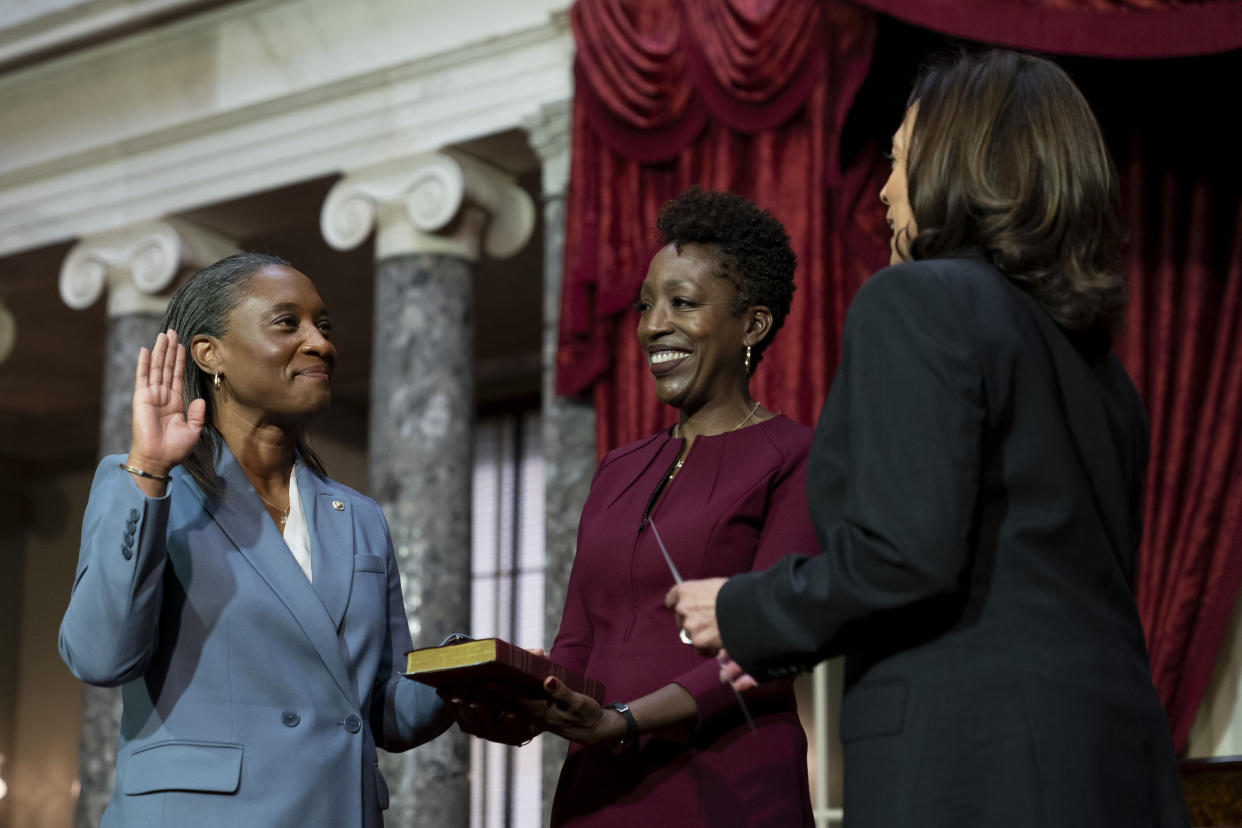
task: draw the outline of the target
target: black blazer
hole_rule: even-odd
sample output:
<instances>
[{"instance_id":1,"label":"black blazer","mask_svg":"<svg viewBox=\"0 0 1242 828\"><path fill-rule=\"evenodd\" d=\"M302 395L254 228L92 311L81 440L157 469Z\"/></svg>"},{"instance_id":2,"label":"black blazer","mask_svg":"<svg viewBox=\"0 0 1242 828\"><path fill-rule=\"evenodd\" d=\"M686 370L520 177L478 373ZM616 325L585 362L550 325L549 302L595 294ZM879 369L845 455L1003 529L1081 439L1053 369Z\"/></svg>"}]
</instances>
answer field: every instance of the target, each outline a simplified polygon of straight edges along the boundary
<instances>
[{"instance_id":1,"label":"black blazer","mask_svg":"<svg viewBox=\"0 0 1242 828\"><path fill-rule=\"evenodd\" d=\"M818 423L808 467L808 500L823 556L785 559L769 571L732 577L719 595L717 614L725 647L756 678L785 675L841 653L847 657L841 732L845 748L845 812L848 826L1120 826L1187 826L1162 707L1153 686L1132 588L1148 430L1142 402L1115 356L1062 330L1034 299L981 258L910 262L882 270L862 287L847 313L841 365Z\"/></svg>"}]
</instances>

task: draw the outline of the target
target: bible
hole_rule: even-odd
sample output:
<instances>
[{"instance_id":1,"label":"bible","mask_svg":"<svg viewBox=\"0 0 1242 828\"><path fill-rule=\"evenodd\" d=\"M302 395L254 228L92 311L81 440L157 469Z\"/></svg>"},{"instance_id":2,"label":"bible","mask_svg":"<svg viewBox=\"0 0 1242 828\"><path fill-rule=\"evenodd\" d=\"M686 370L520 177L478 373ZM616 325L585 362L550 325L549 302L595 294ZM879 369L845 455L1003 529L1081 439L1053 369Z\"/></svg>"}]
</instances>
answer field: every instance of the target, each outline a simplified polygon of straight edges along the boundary
<instances>
[{"instance_id":1,"label":"bible","mask_svg":"<svg viewBox=\"0 0 1242 828\"><path fill-rule=\"evenodd\" d=\"M545 656L537 655L497 638L488 638L414 650L407 653L406 677L437 688L473 688L483 692L504 697L538 699L547 697L541 684L549 675L554 676L574 691L588 695L603 705L606 689L602 683L562 667Z\"/></svg>"}]
</instances>

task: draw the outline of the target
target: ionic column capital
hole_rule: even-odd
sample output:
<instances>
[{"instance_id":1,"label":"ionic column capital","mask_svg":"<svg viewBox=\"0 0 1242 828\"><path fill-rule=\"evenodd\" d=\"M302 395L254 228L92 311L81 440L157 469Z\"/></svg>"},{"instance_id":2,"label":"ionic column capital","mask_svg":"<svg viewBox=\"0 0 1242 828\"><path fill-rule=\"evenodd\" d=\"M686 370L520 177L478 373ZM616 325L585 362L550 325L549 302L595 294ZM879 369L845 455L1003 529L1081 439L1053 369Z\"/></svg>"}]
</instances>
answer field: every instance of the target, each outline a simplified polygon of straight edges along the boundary
<instances>
[{"instance_id":1,"label":"ionic column capital","mask_svg":"<svg viewBox=\"0 0 1242 828\"><path fill-rule=\"evenodd\" d=\"M569 98L542 106L539 110L524 119L523 126L528 136L528 142L541 160L543 196L564 196L568 184L570 169L570 149L572 125L572 106Z\"/></svg>"},{"instance_id":2,"label":"ionic column capital","mask_svg":"<svg viewBox=\"0 0 1242 828\"><path fill-rule=\"evenodd\" d=\"M504 171L463 153L445 150L392 161L347 174L331 188L321 211L321 230L326 241L338 251L357 247L375 230L375 259L380 260L411 253L449 253L477 262L482 252L493 258L508 258L524 248L533 231L535 220L534 204L527 193Z\"/></svg>"},{"instance_id":3,"label":"ionic column capital","mask_svg":"<svg viewBox=\"0 0 1242 828\"><path fill-rule=\"evenodd\" d=\"M168 297L161 294L186 270L196 270L221 258L239 251L233 241L216 232L178 218L166 218L158 221L145 222L84 237L71 249L62 266L59 278L59 290L64 303L75 309L83 309L93 304L108 289L108 316L142 312L163 313Z\"/></svg>"}]
</instances>

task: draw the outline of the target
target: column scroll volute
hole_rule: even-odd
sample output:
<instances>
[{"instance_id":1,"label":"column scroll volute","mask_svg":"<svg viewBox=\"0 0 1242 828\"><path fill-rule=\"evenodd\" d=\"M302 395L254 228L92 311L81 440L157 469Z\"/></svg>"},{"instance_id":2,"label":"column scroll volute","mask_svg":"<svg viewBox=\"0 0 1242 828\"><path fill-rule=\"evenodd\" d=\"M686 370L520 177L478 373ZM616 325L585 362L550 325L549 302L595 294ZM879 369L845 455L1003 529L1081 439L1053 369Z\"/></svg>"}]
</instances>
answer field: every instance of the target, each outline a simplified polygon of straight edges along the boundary
<instances>
[{"instance_id":1,"label":"column scroll volute","mask_svg":"<svg viewBox=\"0 0 1242 828\"><path fill-rule=\"evenodd\" d=\"M109 315L137 312L161 313L168 299L163 295L179 276L190 270L195 270L238 251L234 243L219 233L178 218L167 218L162 220L141 223L84 237L72 248L62 264L59 279L59 291L64 302L71 308L83 309L94 304L107 288Z\"/></svg>"},{"instance_id":2,"label":"column scroll volute","mask_svg":"<svg viewBox=\"0 0 1242 828\"><path fill-rule=\"evenodd\" d=\"M376 260L414 252L448 253L477 261L482 251L492 258L506 258L518 252L532 236L535 220L534 203L509 174L464 153L447 150L392 161L346 174L330 191L321 210L321 230L326 241L341 251L357 247L374 231Z\"/></svg>"}]
</instances>

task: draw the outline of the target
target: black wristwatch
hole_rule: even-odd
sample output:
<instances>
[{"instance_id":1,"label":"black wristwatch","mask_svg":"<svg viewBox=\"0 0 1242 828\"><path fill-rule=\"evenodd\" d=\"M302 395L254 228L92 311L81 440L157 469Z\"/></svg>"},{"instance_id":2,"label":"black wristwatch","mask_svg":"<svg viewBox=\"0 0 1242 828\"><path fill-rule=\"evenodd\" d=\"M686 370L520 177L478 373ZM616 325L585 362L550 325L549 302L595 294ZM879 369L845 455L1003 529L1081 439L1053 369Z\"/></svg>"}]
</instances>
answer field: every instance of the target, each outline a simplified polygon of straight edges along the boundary
<instances>
[{"instance_id":1,"label":"black wristwatch","mask_svg":"<svg viewBox=\"0 0 1242 828\"><path fill-rule=\"evenodd\" d=\"M626 735L615 743L615 747L619 748L627 746L632 743L636 742L639 734L639 730L635 718L627 705L620 702L612 702L605 706L620 713L626 721Z\"/></svg>"}]
</instances>

